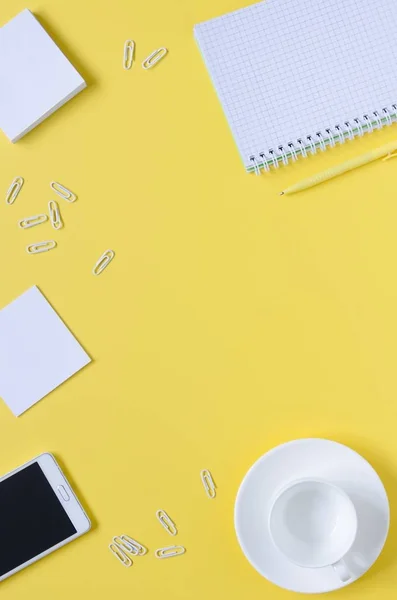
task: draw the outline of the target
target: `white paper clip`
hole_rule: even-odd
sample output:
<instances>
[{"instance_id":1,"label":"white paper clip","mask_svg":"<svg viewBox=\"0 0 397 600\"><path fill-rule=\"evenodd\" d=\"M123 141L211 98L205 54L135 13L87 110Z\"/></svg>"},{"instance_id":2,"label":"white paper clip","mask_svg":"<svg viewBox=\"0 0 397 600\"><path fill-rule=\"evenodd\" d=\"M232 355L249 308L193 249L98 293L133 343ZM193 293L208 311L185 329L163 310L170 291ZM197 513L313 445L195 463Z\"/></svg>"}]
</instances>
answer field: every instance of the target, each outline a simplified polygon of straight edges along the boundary
<instances>
[{"instance_id":1,"label":"white paper clip","mask_svg":"<svg viewBox=\"0 0 397 600\"><path fill-rule=\"evenodd\" d=\"M150 54L142 63L142 68L146 70L147 70L155 66L160 60L164 58L168 51L165 47L160 47L162 48L157 49Z\"/></svg>"},{"instance_id":2,"label":"white paper clip","mask_svg":"<svg viewBox=\"0 0 397 600\"><path fill-rule=\"evenodd\" d=\"M128 536L117 536L113 537L113 542L125 553L129 553L134 555L138 555L139 553L139 549L134 545L125 539Z\"/></svg>"},{"instance_id":3,"label":"white paper clip","mask_svg":"<svg viewBox=\"0 0 397 600\"><path fill-rule=\"evenodd\" d=\"M207 495L210 499L214 499L216 496L216 486L214 482L211 474L209 470L205 469L201 471L201 479Z\"/></svg>"},{"instance_id":4,"label":"white paper clip","mask_svg":"<svg viewBox=\"0 0 397 600\"><path fill-rule=\"evenodd\" d=\"M126 40L125 44L124 45L123 66L124 70L129 70L133 66L135 49L135 42L132 40Z\"/></svg>"},{"instance_id":5,"label":"white paper clip","mask_svg":"<svg viewBox=\"0 0 397 600\"><path fill-rule=\"evenodd\" d=\"M50 200L48 204L49 215L51 224L54 229L58 230L62 228L63 224L60 213L59 206L57 202L53 200Z\"/></svg>"},{"instance_id":6,"label":"white paper clip","mask_svg":"<svg viewBox=\"0 0 397 600\"><path fill-rule=\"evenodd\" d=\"M78 197L71 191L64 186L57 182L53 181L50 184L51 189L59 196L65 200L71 203L75 201Z\"/></svg>"},{"instance_id":7,"label":"white paper clip","mask_svg":"<svg viewBox=\"0 0 397 600\"><path fill-rule=\"evenodd\" d=\"M174 536L178 533L176 525L173 522L166 512L162 510L157 510L156 515L160 523L164 528L170 535Z\"/></svg>"},{"instance_id":8,"label":"white paper clip","mask_svg":"<svg viewBox=\"0 0 397 600\"><path fill-rule=\"evenodd\" d=\"M5 200L7 205L12 205L15 201L18 195L19 194L24 183L24 179L21 177L16 177L12 182L7 192Z\"/></svg>"},{"instance_id":9,"label":"white paper clip","mask_svg":"<svg viewBox=\"0 0 397 600\"><path fill-rule=\"evenodd\" d=\"M96 276L103 272L103 271L113 259L115 255L114 251L110 249L109 249L104 252L96 263L92 271L92 273Z\"/></svg>"},{"instance_id":10,"label":"white paper clip","mask_svg":"<svg viewBox=\"0 0 397 600\"><path fill-rule=\"evenodd\" d=\"M130 537L126 535L121 535L120 537L122 541L133 547L135 551L131 553L141 556L145 555L148 551L146 547L142 545L138 542Z\"/></svg>"},{"instance_id":11,"label":"white paper clip","mask_svg":"<svg viewBox=\"0 0 397 600\"><path fill-rule=\"evenodd\" d=\"M19 227L23 229L27 229L43 223L47 221L48 218L46 214L38 214L40 215L36 215L22 219L18 222Z\"/></svg>"},{"instance_id":12,"label":"white paper clip","mask_svg":"<svg viewBox=\"0 0 397 600\"><path fill-rule=\"evenodd\" d=\"M132 560L119 548L117 544L111 543L108 547L114 556L126 567L131 567L132 563Z\"/></svg>"},{"instance_id":13,"label":"white paper clip","mask_svg":"<svg viewBox=\"0 0 397 600\"><path fill-rule=\"evenodd\" d=\"M26 250L28 254L35 254L45 252L50 250L56 247L57 243L53 240L49 240L49 241L38 242L27 246Z\"/></svg>"},{"instance_id":14,"label":"white paper clip","mask_svg":"<svg viewBox=\"0 0 397 600\"><path fill-rule=\"evenodd\" d=\"M159 559L163 559L172 557L179 556L185 553L186 551L185 547L181 546L171 546L167 547L161 548L155 551L155 556Z\"/></svg>"}]
</instances>

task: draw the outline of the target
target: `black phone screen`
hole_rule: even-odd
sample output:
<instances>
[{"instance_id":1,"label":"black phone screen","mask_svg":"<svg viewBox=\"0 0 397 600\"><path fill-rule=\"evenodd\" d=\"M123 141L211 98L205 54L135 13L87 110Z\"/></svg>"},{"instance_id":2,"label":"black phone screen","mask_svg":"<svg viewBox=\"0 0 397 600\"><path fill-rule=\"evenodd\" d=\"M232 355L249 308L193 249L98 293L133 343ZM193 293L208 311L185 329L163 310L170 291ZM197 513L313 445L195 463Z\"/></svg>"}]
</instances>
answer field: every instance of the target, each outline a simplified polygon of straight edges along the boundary
<instances>
[{"instance_id":1,"label":"black phone screen","mask_svg":"<svg viewBox=\"0 0 397 600\"><path fill-rule=\"evenodd\" d=\"M74 526L48 481L38 463L33 463L0 482L0 577L77 533Z\"/></svg>"}]
</instances>

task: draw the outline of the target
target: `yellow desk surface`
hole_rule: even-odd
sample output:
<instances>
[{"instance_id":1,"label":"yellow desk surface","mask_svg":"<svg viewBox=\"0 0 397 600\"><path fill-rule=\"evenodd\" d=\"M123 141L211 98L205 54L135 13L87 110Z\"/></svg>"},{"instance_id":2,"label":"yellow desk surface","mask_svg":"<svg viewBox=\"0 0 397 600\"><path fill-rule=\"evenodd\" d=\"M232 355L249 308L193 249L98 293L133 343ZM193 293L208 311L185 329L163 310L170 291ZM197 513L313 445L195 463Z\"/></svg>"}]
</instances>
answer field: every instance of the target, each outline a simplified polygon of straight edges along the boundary
<instances>
[{"instance_id":1,"label":"yellow desk surface","mask_svg":"<svg viewBox=\"0 0 397 600\"><path fill-rule=\"evenodd\" d=\"M241 480L252 462L275 445L297 437L320 436L347 443L371 461L383 479L393 508L397 500L396 372L397 342L397 161L380 162L298 195L279 198L280 189L319 170L397 138L396 126L262 177L246 174L192 35L193 24L250 3L246 0L91 0L32 0L29 5L88 82L88 88L15 146L0 135L0 189L5 192L15 175L26 178L23 190L12 208L0 200L1 307L36 283L93 358L93 363L18 419L0 401L0 473L6 472L45 450L56 453L95 523L91 533L0 585L4 600L91 598L135 598L176 600L268 598L282 600L294 597L264 580L246 561L236 542L233 525L234 498ZM125 570L110 554L106 546L113 535L126 532L154 549L172 541L155 519L156 509L164 507L177 522L186 556L159 562L152 553ZM392 520L390 536L380 560L362 580L328 597L368 600L396 599L397 534ZM16 227L19 218L44 211L50 198L50 180L62 181L79 195L73 206L59 200L66 228L54 233L49 223L25 232ZM216 501L207 500L198 477L202 468L210 468L219 487ZM27 256L26 243L54 237L59 247L46 255ZM100 278L92 277L91 267L106 248L114 248L117 257ZM170 53L152 72L141 69L141 60L162 44ZM136 64L130 72L122 69L123 44L129 38L136 40ZM9 0L0 6L1 24L26 7L26 0Z\"/></svg>"}]
</instances>

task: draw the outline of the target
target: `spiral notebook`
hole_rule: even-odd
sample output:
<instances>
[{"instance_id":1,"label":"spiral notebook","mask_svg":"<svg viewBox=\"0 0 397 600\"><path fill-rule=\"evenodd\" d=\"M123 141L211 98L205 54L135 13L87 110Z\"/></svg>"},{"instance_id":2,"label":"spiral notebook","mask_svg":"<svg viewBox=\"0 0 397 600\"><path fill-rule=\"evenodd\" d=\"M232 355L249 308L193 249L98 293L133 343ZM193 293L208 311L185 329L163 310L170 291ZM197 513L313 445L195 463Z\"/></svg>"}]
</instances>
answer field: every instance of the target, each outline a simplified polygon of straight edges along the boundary
<instances>
[{"instance_id":1,"label":"spiral notebook","mask_svg":"<svg viewBox=\"0 0 397 600\"><path fill-rule=\"evenodd\" d=\"M267 0L194 26L194 34L229 123L246 170L257 173L321 150L343 143L347 140L390 124L397 119L397 0Z\"/></svg>"}]
</instances>

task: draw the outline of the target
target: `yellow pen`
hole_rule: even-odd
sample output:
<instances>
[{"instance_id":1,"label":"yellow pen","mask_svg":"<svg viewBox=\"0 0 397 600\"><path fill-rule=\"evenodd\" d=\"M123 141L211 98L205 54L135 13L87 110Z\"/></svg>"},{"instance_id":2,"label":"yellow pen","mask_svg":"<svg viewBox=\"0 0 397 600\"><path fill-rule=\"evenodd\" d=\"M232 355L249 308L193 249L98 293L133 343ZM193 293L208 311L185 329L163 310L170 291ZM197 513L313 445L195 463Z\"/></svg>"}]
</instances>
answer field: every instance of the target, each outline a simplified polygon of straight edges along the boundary
<instances>
[{"instance_id":1,"label":"yellow pen","mask_svg":"<svg viewBox=\"0 0 397 600\"><path fill-rule=\"evenodd\" d=\"M335 167L328 169L298 183L289 187L280 193L280 195L288 195L302 191L312 187L352 170L381 158L387 160L397 155L391 154L397 150L397 140L379 148L371 151L361 156L347 161Z\"/></svg>"}]
</instances>

